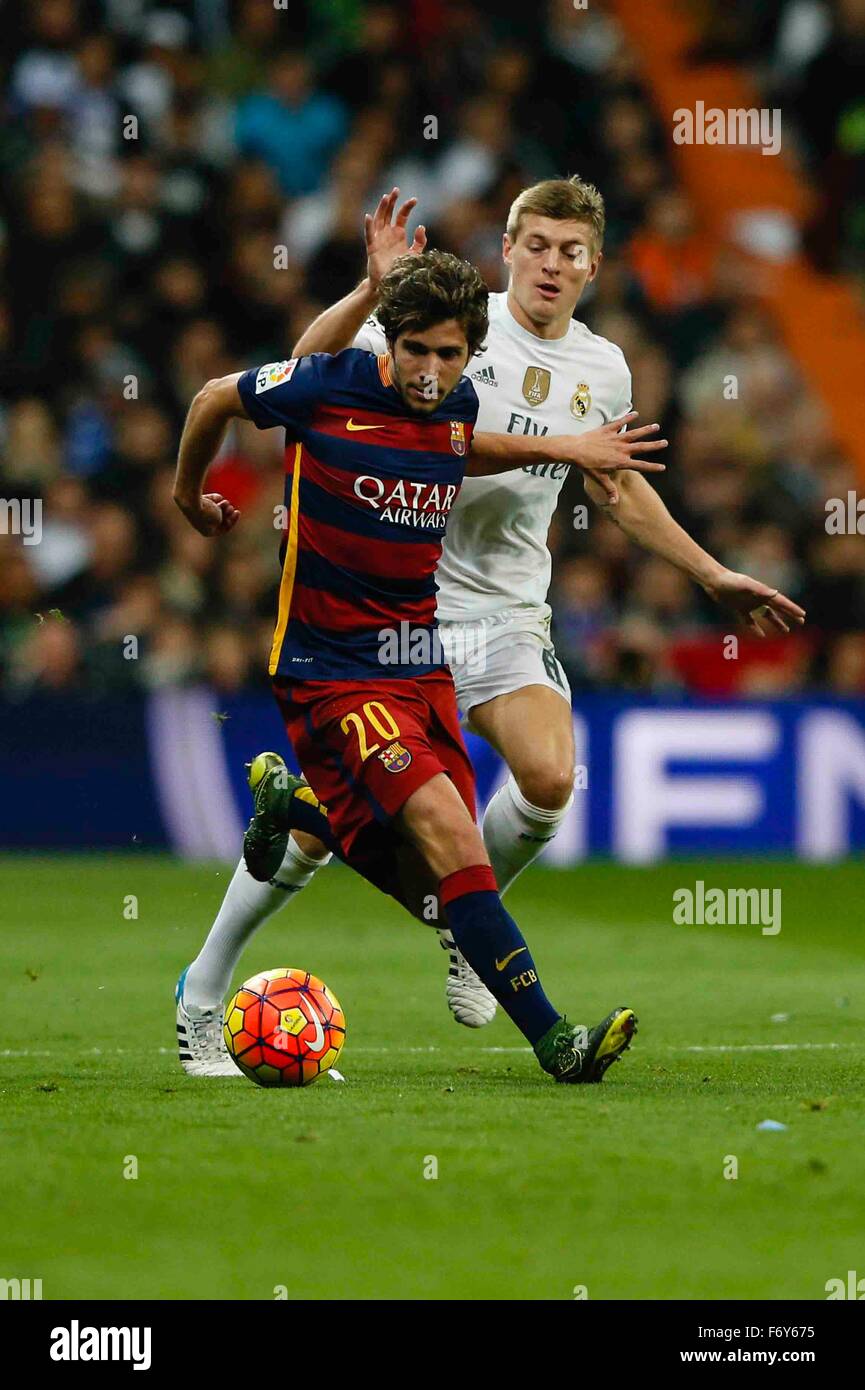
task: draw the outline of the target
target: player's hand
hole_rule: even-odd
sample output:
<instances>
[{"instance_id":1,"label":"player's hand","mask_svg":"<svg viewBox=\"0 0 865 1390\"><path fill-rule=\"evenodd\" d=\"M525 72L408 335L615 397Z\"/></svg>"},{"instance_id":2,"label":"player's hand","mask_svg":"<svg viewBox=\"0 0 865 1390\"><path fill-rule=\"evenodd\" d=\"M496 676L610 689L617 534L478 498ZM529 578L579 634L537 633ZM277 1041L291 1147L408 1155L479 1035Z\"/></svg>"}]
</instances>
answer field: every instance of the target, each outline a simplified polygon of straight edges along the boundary
<instances>
[{"instance_id":1,"label":"player's hand","mask_svg":"<svg viewBox=\"0 0 865 1390\"><path fill-rule=\"evenodd\" d=\"M236 524L241 514L223 495L216 493L208 493L190 501L182 501L176 497L177 504L192 526L201 534L208 537L229 532Z\"/></svg>"},{"instance_id":2,"label":"player's hand","mask_svg":"<svg viewBox=\"0 0 865 1390\"><path fill-rule=\"evenodd\" d=\"M365 214L364 227L367 256L367 273L371 288L376 290L382 278L390 269L397 258L406 253L419 254L426 248L426 230L422 224L416 228L411 246L408 245L406 226L409 217L417 202L416 198L409 199L400 207L394 222L393 217L400 189L394 188L391 193L382 197L374 214Z\"/></svg>"},{"instance_id":3,"label":"player's hand","mask_svg":"<svg viewBox=\"0 0 865 1390\"><path fill-rule=\"evenodd\" d=\"M718 578L710 584L703 584L704 589L719 605L742 616L749 630L762 637L772 633L789 633L791 626L802 626L805 618L805 610L778 591L746 575L728 570L723 570Z\"/></svg>"},{"instance_id":4,"label":"player's hand","mask_svg":"<svg viewBox=\"0 0 865 1390\"><path fill-rule=\"evenodd\" d=\"M657 423L623 431L621 427L638 418L638 411L629 413L581 435L562 436L561 460L580 468L589 474L604 492L609 502L618 501L618 492L608 474L627 469L645 473L665 471L665 464L636 458L635 453L653 452L668 447L668 440L651 438L660 427Z\"/></svg>"}]
</instances>

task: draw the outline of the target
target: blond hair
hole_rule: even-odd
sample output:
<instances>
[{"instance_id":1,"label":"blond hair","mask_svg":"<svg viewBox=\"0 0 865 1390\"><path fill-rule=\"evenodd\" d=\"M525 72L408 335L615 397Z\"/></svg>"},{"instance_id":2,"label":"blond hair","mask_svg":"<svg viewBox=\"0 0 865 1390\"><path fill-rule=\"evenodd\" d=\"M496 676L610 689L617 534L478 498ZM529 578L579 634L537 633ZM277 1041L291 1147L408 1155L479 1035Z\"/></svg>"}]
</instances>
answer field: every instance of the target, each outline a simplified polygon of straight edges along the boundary
<instances>
[{"instance_id":1,"label":"blond hair","mask_svg":"<svg viewBox=\"0 0 865 1390\"><path fill-rule=\"evenodd\" d=\"M561 220L574 220L586 222L590 225L595 252L601 249L605 227L605 213L603 197L596 187L575 175L566 179L548 179L523 190L513 202L508 214L506 230L511 243L516 242L524 215L531 214Z\"/></svg>"}]
</instances>

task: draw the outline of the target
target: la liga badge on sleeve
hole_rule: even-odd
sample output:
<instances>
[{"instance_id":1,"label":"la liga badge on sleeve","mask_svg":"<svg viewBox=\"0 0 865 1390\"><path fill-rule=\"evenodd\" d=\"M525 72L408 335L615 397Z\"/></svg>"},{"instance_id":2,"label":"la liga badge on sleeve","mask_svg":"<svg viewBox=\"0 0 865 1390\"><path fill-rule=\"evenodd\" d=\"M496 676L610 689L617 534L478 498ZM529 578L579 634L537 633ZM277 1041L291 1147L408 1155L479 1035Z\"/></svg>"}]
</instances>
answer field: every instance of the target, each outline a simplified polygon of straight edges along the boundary
<instances>
[{"instance_id":1,"label":"la liga badge on sleeve","mask_svg":"<svg viewBox=\"0 0 865 1390\"><path fill-rule=\"evenodd\" d=\"M296 359L267 364L261 367L257 374L255 391L256 395L275 387L290 379L300 359Z\"/></svg>"}]
</instances>

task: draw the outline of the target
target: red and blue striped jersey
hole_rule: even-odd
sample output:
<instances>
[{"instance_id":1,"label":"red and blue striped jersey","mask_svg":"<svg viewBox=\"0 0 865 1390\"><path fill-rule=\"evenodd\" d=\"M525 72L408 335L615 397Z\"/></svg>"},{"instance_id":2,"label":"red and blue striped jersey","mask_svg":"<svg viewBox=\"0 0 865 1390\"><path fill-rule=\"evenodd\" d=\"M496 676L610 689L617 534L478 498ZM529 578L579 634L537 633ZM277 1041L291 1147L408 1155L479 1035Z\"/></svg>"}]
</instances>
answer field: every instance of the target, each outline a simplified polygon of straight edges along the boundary
<instances>
[{"instance_id":1,"label":"red and blue striped jersey","mask_svg":"<svg viewBox=\"0 0 865 1390\"><path fill-rule=\"evenodd\" d=\"M417 679L445 666L436 630L436 570L449 513L460 488L478 409L478 397L465 376L437 409L426 416L410 412L391 379L388 357L350 348L337 355L319 354L251 369L239 378L238 388L245 410L259 429L281 426L286 430L285 505L288 527L283 546L278 616L269 666L270 674L305 680Z\"/></svg>"}]
</instances>

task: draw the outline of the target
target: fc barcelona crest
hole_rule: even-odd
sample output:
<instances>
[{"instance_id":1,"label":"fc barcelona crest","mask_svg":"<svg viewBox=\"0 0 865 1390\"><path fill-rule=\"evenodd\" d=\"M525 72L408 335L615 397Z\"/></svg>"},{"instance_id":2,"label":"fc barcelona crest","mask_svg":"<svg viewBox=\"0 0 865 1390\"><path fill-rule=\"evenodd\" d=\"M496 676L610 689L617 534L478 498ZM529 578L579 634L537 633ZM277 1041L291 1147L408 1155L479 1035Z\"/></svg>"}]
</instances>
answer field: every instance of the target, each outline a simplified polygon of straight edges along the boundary
<instances>
[{"instance_id":1,"label":"fc barcelona crest","mask_svg":"<svg viewBox=\"0 0 865 1390\"><path fill-rule=\"evenodd\" d=\"M578 419L584 419L591 407L591 394L589 386L585 383L579 383L571 399L570 406L571 413Z\"/></svg>"},{"instance_id":2,"label":"fc barcelona crest","mask_svg":"<svg viewBox=\"0 0 865 1390\"><path fill-rule=\"evenodd\" d=\"M522 393L528 404L536 406L540 405L548 398L551 382L551 374L549 370L531 365L525 372L522 387Z\"/></svg>"},{"instance_id":3,"label":"fc barcelona crest","mask_svg":"<svg viewBox=\"0 0 865 1390\"><path fill-rule=\"evenodd\" d=\"M398 742L392 742L377 755L388 771L394 773L400 772L410 765L412 758L411 752Z\"/></svg>"},{"instance_id":4,"label":"fc barcelona crest","mask_svg":"<svg viewBox=\"0 0 865 1390\"><path fill-rule=\"evenodd\" d=\"M459 421L451 421L451 447L454 453L459 456L464 456L466 452L466 448L465 427L463 422Z\"/></svg>"}]
</instances>

